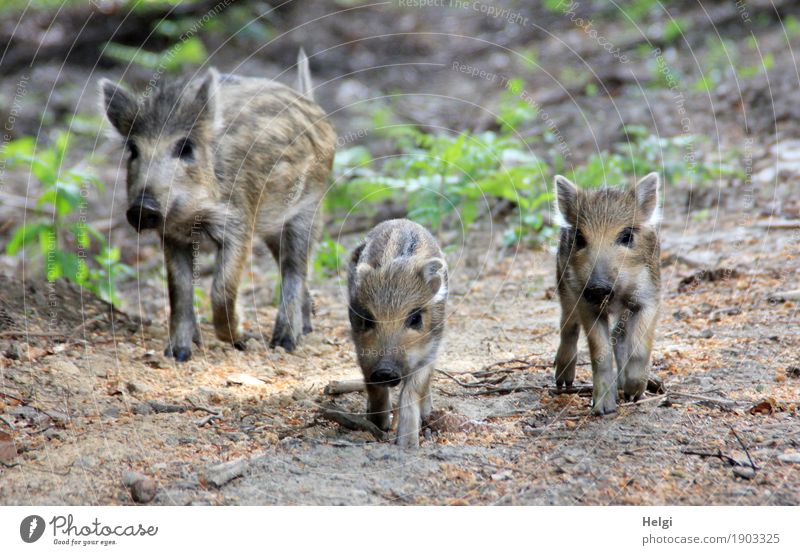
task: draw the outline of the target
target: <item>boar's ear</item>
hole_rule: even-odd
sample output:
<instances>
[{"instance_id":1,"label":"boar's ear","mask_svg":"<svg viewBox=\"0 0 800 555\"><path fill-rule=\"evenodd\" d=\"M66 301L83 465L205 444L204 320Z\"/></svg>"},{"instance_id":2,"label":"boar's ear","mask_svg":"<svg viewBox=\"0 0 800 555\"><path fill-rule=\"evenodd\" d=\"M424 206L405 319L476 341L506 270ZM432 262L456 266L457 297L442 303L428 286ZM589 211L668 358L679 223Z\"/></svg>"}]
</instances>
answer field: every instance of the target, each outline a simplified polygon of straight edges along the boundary
<instances>
[{"instance_id":1,"label":"boar's ear","mask_svg":"<svg viewBox=\"0 0 800 555\"><path fill-rule=\"evenodd\" d=\"M564 227L568 227L575 226L577 221L577 206L578 189L575 184L565 177L557 174L554 179L555 185L557 202L556 203L557 214L560 215L560 224Z\"/></svg>"},{"instance_id":2,"label":"boar's ear","mask_svg":"<svg viewBox=\"0 0 800 555\"><path fill-rule=\"evenodd\" d=\"M132 94L116 84L107 79L100 79L99 85L101 96L102 107L109 121L122 136L127 137L130 133L132 125L138 110L138 105L136 99Z\"/></svg>"},{"instance_id":3,"label":"boar's ear","mask_svg":"<svg viewBox=\"0 0 800 555\"><path fill-rule=\"evenodd\" d=\"M447 286L444 277L446 270L446 262L440 258L431 258L424 264L420 270L420 274L424 282L428 285L430 292L433 297L432 302L437 302L444 299L447 294Z\"/></svg>"},{"instance_id":4,"label":"boar's ear","mask_svg":"<svg viewBox=\"0 0 800 555\"><path fill-rule=\"evenodd\" d=\"M660 181L658 172L652 172L644 177L635 185L634 190L637 206L637 220L645 222L651 225L657 225L660 219L659 198Z\"/></svg>"},{"instance_id":5,"label":"boar's ear","mask_svg":"<svg viewBox=\"0 0 800 555\"><path fill-rule=\"evenodd\" d=\"M219 78L218 73L214 68L210 68L202 80L195 94L188 107L190 112L196 116L196 125L204 126L211 131L217 127L217 103L216 94Z\"/></svg>"}]
</instances>

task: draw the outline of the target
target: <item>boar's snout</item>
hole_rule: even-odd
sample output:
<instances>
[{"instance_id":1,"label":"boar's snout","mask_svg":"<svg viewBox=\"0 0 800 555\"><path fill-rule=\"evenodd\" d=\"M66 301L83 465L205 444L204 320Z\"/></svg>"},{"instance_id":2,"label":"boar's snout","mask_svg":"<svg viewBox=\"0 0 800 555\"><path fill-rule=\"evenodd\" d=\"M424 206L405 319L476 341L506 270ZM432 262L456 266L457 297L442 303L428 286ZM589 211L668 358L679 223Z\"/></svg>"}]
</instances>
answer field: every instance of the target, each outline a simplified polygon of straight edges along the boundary
<instances>
[{"instance_id":1,"label":"boar's snout","mask_svg":"<svg viewBox=\"0 0 800 555\"><path fill-rule=\"evenodd\" d=\"M610 301L614 295L613 289L610 283L600 280L591 280L586 286L583 292L583 296L585 300L594 305L600 305L605 301Z\"/></svg>"},{"instance_id":2,"label":"boar's snout","mask_svg":"<svg viewBox=\"0 0 800 555\"><path fill-rule=\"evenodd\" d=\"M377 385L391 387L397 386L401 380L401 374L399 369L392 361L380 361L370 375L369 383L372 385Z\"/></svg>"},{"instance_id":3,"label":"boar's snout","mask_svg":"<svg viewBox=\"0 0 800 555\"><path fill-rule=\"evenodd\" d=\"M127 221L138 231L157 228L162 224L162 217L157 201L150 195L144 192L134 200L129 207L126 213Z\"/></svg>"}]
</instances>

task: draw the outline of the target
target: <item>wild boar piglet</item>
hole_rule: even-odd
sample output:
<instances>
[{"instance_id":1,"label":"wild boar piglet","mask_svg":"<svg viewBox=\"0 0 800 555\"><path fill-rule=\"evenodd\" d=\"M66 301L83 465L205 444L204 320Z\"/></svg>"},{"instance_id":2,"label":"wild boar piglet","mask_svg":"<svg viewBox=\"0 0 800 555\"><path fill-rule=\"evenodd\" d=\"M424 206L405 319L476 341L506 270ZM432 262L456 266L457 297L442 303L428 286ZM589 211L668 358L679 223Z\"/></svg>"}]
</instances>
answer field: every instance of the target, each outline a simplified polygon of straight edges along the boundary
<instances>
[{"instance_id":1,"label":"wild boar piglet","mask_svg":"<svg viewBox=\"0 0 800 555\"><path fill-rule=\"evenodd\" d=\"M396 442L400 446L418 448L421 420L429 415L432 409L430 381L443 335L448 287L448 272L444 256L435 239L425 228L409 220L398 219L384 222L374 228L352 254L348 274L349 316L357 357L367 385L367 417L384 431L390 429L392 409L389 388L400 385Z\"/></svg>"},{"instance_id":2,"label":"wild boar piglet","mask_svg":"<svg viewBox=\"0 0 800 555\"><path fill-rule=\"evenodd\" d=\"M216 337L243 350L245 342L236 306L239 284L254 237L264 240L279 264L281 300L270 344L293 351L301 335L311 331L312 302L307 286L308 260L320 229L319 207L332 164L336 137L321 108L313 101L308 61L301 51L298 61L298 90L267 79L220 75L213 68L196 79L165 80L138 95L106 79L100 81L102 107L110 123L123 138L127 148L127 221L139 232L151 230L160 235L165 255L170 305L169 338L165 353L180 362L190 359L193 341L199 344L200 336L193 303L197 256L201 245L208 242L217 249L211 299Z\"/></svg>"},{"instance_id":3,"label":"wild boar piglet","mask_svg":"<svg viewBox=\"0 0 800 555\"><path fill-rule=\"evenodd\" d=\"M555 176L557 207L562 223L557 259L557 288L562 309L560 342L555 361L556 387L571 386L575 377L577 346L581 326L587 335L591 359L593 384L592 413L600 416L616 411L618 390L623 390L626 400L638 400L645 390L650 367L650 359L660 298L659 193L659 175L652 172L629 188L604 187L596 189L581 189L563 176Z\"/></svg>"}]
</instances>

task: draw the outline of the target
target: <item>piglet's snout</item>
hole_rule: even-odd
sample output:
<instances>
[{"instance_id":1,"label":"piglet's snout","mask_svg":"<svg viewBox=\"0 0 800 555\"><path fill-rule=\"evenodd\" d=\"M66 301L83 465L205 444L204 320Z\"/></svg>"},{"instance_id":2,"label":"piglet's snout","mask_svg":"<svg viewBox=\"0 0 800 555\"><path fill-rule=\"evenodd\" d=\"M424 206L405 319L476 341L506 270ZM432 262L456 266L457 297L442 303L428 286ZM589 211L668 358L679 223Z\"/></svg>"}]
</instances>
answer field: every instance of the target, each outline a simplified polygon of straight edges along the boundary
<instances>
[{"instance_id":1,"label":"piglet's snout","mask_svg":"<svg viewBox=\"0 0 800 555\"><path fill-rule=\"evenodd\" d=\"M610 301L614 295L612 285L604 281L590 281L587 285L583 292L583 296L585 300L594 305L600 305L604 302Z\"/></svg>"},{"instance_id":2,"label":"piglet's snout","mask_svg":"<svg viewBox=\"0 0 800 555\"><path fill-rule=\"evenodd\" d=\"M401 380L401 374L397 366L391 363L380 361L373 372L371 373L369 381L371 385L377 385L391 387L397 386Z\"/></svg>"}]
</instances>

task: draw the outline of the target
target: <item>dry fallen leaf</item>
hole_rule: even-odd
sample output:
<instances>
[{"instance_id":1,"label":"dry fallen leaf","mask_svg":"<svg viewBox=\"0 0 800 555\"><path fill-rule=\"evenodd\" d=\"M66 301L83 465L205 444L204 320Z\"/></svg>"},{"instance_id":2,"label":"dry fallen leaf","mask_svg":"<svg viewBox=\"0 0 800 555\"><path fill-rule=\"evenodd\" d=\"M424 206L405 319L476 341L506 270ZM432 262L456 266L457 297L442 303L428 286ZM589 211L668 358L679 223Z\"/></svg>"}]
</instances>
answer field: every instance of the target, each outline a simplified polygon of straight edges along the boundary
<instances>
[{"instance_id":1,"label":"dry fallen leaf","mask_svg":"<svg viewBox=\"0 0 800 555\"><path fill-rule=\"evenodd\" d=\"M12 461L17 455L16 447L11 436L4 432L0 432L0 462L8 463Z\"/></svg>"},{"instance_id":2,"label":"dry fallen leaf","mask_svg":"<svg viewBox=\"0 0 800 555\"><path fill-rule=\"evenodd\" d=\"M749 414L771 414L775 412L782 411L784 410L784 407L777 401L774 398L770 397L758 403L749 409Z\"/></svg>"}]
</instances>

